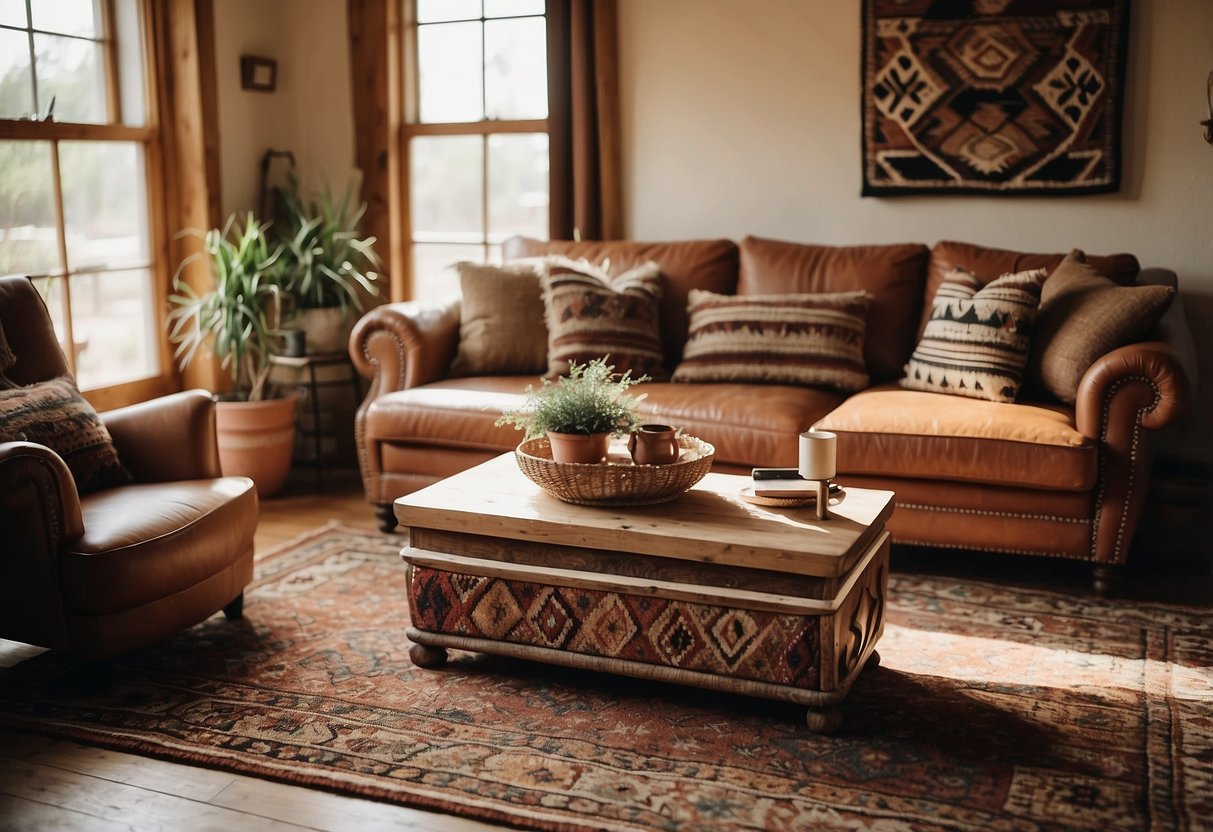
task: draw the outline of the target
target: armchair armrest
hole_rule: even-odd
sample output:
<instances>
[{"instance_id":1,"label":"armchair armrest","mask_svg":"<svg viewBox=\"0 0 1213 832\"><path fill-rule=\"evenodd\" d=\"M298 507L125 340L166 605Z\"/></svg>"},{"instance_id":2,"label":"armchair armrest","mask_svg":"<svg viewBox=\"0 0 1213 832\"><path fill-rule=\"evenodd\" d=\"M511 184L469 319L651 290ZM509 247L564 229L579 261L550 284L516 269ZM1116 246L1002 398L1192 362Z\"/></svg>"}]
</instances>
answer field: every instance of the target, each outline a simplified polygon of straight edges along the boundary
<instances>
[{"instance_id":1,"label":"armchair armrest","mask_svg":"<svg viewBox=\"0 0 1213 832\"><path fill-rule=\"evenodd\" d=\"M193 390L177 393L102 413L101 418L111 435L120 460L132 473L136 482L154 482L214 478L221 476L216 437L214 401L210 393L202 390Z\"/></svg>"},{"instance_id":2,"label":"armchair armrest","mask_svg":"<svg viewBox=\"0 0 1213 832\"><path fill-rule=\"evenodd\" d=\"M460 304L457 298L442 302L410 302L386 304L373 309L360 319L351 333L349 349L353 364L362 375L373 381L366 399L367 403L382 394L426 384L443 378L454 356L458 343L460 318Z\"/></svg>"}]
</instances>

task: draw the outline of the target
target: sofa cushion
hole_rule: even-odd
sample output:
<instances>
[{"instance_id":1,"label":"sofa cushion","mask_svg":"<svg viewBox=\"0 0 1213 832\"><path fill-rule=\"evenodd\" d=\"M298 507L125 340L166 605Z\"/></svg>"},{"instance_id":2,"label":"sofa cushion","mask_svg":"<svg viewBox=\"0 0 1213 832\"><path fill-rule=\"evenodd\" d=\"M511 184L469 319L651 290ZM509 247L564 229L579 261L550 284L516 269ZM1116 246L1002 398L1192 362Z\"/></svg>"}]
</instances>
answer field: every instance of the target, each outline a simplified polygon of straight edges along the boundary
<instances>
[{"instance_id":1,"label":"sofa cushion","mask_svg":"<svg viewBox=\"0 0 1213 832\"><path fill-rule=\"evenodd\" d=\"M1030 487L1061 490L1088 490L1094 486L1098 470L1097 446L1075 428L1071 409L1061 406L998 403L903 389L888 384L856 394L815 424L815 428L838 433L838 469L844 482L847 474L983 483L1006 487Z\"/></svg>"},{"instance_id":2,"label":"sofa cushion","mask_svg":"<svg viewBox=\"0 0 1213 832\"><path fill-rule=\"evenodd\" d=\"M1063 260L1065 253L1044 254L1020 252L952 241L940 241L931 250L924 297L932 299L944 278L958 267L976 275L984 284L1004 274L1040 268L1051 271ZM1089 256L1089 263L1102 274L1122 285L1131 285L1140 269L1138 259L1130 254L1115 254L1107 256ZM931 311L929 305L922 310L918 332L924 328Z\"/></svg>"},{"instance_id":3,"label":"sofa cushion","mask_svg":"<svg viewBox=\"0 0 1213 832\"><path fill-rule=\"evenodd\" d=\"M504 267L460 261L456 266L460 276L461 289L459 345L449 371L452 376L499 374L543 373L548 367L547 340L540 262L518 263Z\"/></svg>"},{"instance_id":4,"label":"sofa cushion","mask_svg":"<svg viewBox=\"0 0 1213 832\"><path fill-rule=\"evenodd\" d=\"M503 244L503 254L508 259L556 254L585 259L595 263L608 262L610 275L617 275L647 261L657 262L662 274L661 331L662 350L667 370L672 370L678 363L686 340L688 319L686 309L689 289L697 288L724 294L733 293L737 287L738 271L738 247L733 241L724 239L668 242L605 241L545 241L513 236Z\"/></svg>"},{"instance_id":5,"label":"sofa cushion","mask_svg":"<svg viewBox=\"0 0 1213 832\"><path fill-rule=\"evenodd\" d=\"M80 495L130 482L131 475L121 463L108 431L95 410L80 394L70 376L62 376L24 386L0 390L0 441L29 441L49 447L65 461L72 475Z\"/></svg>"},{"instance_id":6,"label":"sofa cushion","mask_svg":"<svg viewBox=\"0 0 1213 832\"><path fill-rule=\"evenodd\" d=\"M1039 312L1033 329L1032 346L1026 377L1034 388L1045 390L1063 402L1074 404L1078 387L1087 369L1102 355L1140 338L1157 323L1172 301L1174 287L1164 285L1121 286L1101 274L1089 264L1083 251L1074 250L1054 269L1043 286Z\"/></svg>"},{"instance_id":7,"label":"sofa cushion","mask_svg":"<svg viewBox=\"0 0 1213 832\"><path fill-rule=\"evenodd\" d=\"M903 387L1002 402L1013 402L1018 393L1030 346L1031 326L1036 314L1046 271L1039 269L1005 275L984 286L976 276L959 269L941 284L933 301L932 315L906 368L906 376L900 382Z\"/></svg>"},{"instance_id":8,"label":"sofa cushion","mask_svg":"<svg viewBox=\"0 0 1213 832\"><path fill-rule=\"evenodd\" d=\"M682 359L673 376L674 381L782 383L827 386L850 393L867 386L868 378L863 359L864 327L869 298L864 292L730 296L692 289L689 296L690 331Z\"/></svg>"},{"instance_id":9,"label":"sofa cushion","mask_svg":"<svg viewBox=\"0 0 1213 832\"><path fill-rule=\"evenodd\" d=\"M548 337L548 377L566 376L572 363L584 364L604 356L618 373L662 379L667 377L660 345L660 301L661 285L658 266L653 262L644 263L612 279L592 265L560 259L548 263L543 279Z\"/></svg>"},{"instance_id":10,"label":"sofa cushion","mask_svg":"<svg viewBox=\"0 0 1213 832\"><path fill-rule=\"evenodd\" d=\"M875 380L890 380L899 377L916 341L929 250L921 244L846 246L815 245L780 241L748 236L740 243L740 274L737 295L866 291L872 298L867 315L867 337L864 347L867 370Z\"/></svg>"}]
</instances>

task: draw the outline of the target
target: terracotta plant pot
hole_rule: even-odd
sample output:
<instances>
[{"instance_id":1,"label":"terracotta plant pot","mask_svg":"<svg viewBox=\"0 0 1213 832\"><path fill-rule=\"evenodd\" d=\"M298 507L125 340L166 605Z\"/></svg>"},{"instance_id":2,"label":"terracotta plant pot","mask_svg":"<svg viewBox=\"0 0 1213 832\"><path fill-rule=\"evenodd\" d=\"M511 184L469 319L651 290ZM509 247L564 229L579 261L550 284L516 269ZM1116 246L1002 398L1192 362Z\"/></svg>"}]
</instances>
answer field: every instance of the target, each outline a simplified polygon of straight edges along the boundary
<instances>
[{"instance_id":1,"label":"terracotta plant pot","mask_svg":"<svg viewBox=\"0 0 1213 832\"><path fill-rule=\"evenodd\" d=\"M224 475L246 476L253 480L260 497L267 498L281 490L289 473L294 445L297 393L285 397L253 402L217 402L216 421L221 469Z\"/></svg>"},{"instance_id":2,"label":"terracotta plant pot","mask_svg":"<svg viewBox=\"0 0 1213 832\"><path fill-rule=\"evenodd\" d=\"M593 434L567 434L548 431L547 436L550 441L553 461L567 463L599 463L606 457L610 436L609 432Z\"/></svg>"}]
</instances>

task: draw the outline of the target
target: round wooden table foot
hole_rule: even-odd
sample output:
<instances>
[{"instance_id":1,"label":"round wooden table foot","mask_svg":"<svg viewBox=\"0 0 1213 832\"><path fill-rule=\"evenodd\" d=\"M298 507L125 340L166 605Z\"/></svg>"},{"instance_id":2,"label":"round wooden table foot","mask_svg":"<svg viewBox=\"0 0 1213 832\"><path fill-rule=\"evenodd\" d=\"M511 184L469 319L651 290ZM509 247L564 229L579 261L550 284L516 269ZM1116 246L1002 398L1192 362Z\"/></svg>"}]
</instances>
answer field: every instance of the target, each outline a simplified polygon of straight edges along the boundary
<instances>
[{"instance_id":1,"label":"round wooden table foot","mask_svg":"<svg viewBox=\"0 0 1213 832\"><path fill-rule=\"evenodd\" d=\"M417 666L424 668L434 668L442 665L447 661L448 653L445 648L419 644L413 644L409 651L410 660Z\"/></svg>"},{"instance_id":2,"label":"round wooden table foot","mask_svg":"<svg viewBox=\"0 0 1213 832\"><path fill-rule=\"evenodd\" d=\"M823 709L809 709L806 714L806 725L812 732L825 734L832 733L842 726L843 718L841 711L835 708L825 708Z\"/></svg>"}]
</instances>

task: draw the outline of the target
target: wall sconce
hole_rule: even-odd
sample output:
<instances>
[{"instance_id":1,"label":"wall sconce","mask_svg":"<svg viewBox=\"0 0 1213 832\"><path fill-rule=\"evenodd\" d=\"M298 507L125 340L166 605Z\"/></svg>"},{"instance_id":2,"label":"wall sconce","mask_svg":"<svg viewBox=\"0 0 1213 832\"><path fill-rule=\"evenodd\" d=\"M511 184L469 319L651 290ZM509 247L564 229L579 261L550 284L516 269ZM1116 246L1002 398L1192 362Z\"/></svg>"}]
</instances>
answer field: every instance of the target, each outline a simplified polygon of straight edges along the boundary
<instances>
[{"instance_id":1,"label":"wall sconce","mask_svg":"<svg viewBox=\"0 0 1213 832\"><path fill-rule=\"evenodd\" d=\"M1204 128L1204 137L1207 143L1213 144L1213 72L1210 72L1207 83L1207 95L1210 118L1201 122Z\"/></svg>"}]
</instances>

